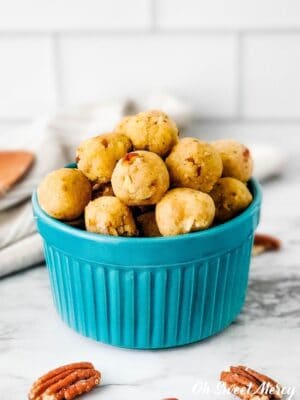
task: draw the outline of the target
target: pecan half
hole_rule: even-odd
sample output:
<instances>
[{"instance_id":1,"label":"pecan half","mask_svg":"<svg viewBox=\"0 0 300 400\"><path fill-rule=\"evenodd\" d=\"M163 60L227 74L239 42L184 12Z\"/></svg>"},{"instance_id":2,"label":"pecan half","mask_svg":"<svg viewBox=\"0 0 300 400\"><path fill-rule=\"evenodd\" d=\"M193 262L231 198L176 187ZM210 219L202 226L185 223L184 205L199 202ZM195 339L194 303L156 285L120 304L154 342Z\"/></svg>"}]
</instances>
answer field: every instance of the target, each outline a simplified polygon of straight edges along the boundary
<instances>
[{"instance_id":1,"label":"pecan half","mask_svg":"<svg viewBox=\"0 0 300 400\"><path fill-rule=\"evenodd\" d=\"M281 246L281 241L278 239L270 235L264 234L255 234L254 241L253 249L252 251L252 255L258 255L263 253L267 251L276 251L280 250Z\"/></svg>"},{"instance_id":2,"label":"pecan half","mask_svg":"<svg viewBox=\"0 0 300 400\"><path fill-rule=\"evenodd\" d=\"M93 365L88 362L80 362L63 366L49 372L41 377L35 382L33 384L29 392L28 398L31 400L71 400L84 393L91 391L94 387L100 383L101 375L99 371L95 370Z\"/></svg>"},{"instance_id":3,"label":"pecan half","mask_svg":"<svg viewBox=\"0 0 300 400\"><path fill-rule=\"evenodd\" d=\"M231 366L229 371L221 371L220 379L228 390L243 400L278 400L282 399L282 387L275 381L269 377L244 366Z\"/></svg>"}]
</instances>

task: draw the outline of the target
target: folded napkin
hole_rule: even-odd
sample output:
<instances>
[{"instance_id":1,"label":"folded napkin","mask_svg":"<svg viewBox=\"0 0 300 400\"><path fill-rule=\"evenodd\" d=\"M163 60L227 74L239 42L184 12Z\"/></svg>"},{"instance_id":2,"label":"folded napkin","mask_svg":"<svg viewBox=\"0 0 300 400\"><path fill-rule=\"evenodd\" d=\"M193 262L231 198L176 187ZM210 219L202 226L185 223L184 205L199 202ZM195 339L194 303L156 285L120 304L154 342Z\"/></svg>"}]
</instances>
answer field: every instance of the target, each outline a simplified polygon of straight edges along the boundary
<instances>
[{"instance_id":1,"label":"folded napkin","mask_svg":"<svg viewBox=\"0 0 300 400\"><path fill-rule=\"evenodd\" d=\"M97 134L111 130L124 115L144 109L160 108L167 112L176 122L182 131L188 126L191 120L191 113L189 108L174 96L160 94L156 96L152 96L138 103L123 101L104 104L92 104L74 108L56 115L42 118L22 133L22 137L26 139L23 149L33 151L36 157L34 165L26 177L4 196L0 198L0 277L44 262L42 241L36 230L31 207L31 194L43 177L52 170L59 168L74 160L76 147L80 141ZM271 151L269 147L265 148L254 146L254 153L255 163L258 167L255 172L257 177L266 178L281 171L283 162L281 154ZM270 161L266 164L266 158Z\"/></svg>"},{"instance_id":2,"label":"folded napkin","mask_svg":"<svg viewBox=\"0 0 300 400\"><path fill-rule=\"evenodd\" d=\"M74 161L76 145L85 138L107 130L116 124L119 119L124 115L126 103L107 106L88 106L47 118L42 118L21 134L27 138L26 150L34 152L36 158L33 166L25 178L0 199L0 277L43 262L42 240L36 231L35 222L33 218L30 198L33 191L44 176L51 171Z\"/></svg>"},{"instance_id":3,"label":"folded napkin","mask_svg":"<svg viewBox=\"0 0 300 400\"><path fill-rule=\"evenodd\" d=\"M44 175L53 169L60 167L67 163L67 156L60 142L60 139L52 129L45 124L43 133L37 144L31 143L30 150L36 154L36 159L32 168L25 178L5 195L0 200L0 276L8 274L29 266L40 263L43 259L41 240L36 232L35 225L32 214L31 203L29 199L33 190ZM41 128L40 122L31 128L32 132L37 128Z\"/></svg>"}]
</instances>

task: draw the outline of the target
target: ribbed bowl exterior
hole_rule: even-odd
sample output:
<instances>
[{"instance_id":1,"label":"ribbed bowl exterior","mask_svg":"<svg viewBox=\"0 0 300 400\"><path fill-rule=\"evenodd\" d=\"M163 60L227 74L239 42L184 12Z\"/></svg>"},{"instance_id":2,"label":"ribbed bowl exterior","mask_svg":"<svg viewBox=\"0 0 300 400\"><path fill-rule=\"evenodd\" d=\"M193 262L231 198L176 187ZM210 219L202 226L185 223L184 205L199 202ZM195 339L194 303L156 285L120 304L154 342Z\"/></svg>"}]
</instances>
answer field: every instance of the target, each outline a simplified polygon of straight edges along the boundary
<instances>
[{"instance_id":1,"label":"ribbed bowl exterior","mask_svg":"<svg viewBox=\"0 0 300 400\"><path fill-rule=\"evenodd\" d=\"M212 228L209 234L202 232L174 238L147 239L117 238L101 237L72 228L53 220L42 213L34 194L33 205L38 227L44 241L45 257L48 268L55 305L63 320L77 332L101 342L121 347L147 349L174 347L198 341L221 331L236 319L243 306L247 289L249 268L254 231L259 219L260 201L259 188L255 182L256 204L252 204L244 214L235 219L240 221L235 224L231 222L216 228Z\"/></svg>"},{"instance_id":2,"label":"ribbed bowl exterior","mask_svg":"<svg viewBox=\"0 0 300 400\"><path fill-rule=\"evenodd\" d=\"M202 261L172 266L136 269L112 267L76 259L45 243L45 253L56 307L63 320L71 327L80 333L96 340L117 346L133 348L160 348L177 346L198 341L220 331L230 324L238 315L243 305L247 286L250 255L253 237L249 237L241 246L225 253L221 256Z\"/></svg>"}]
</instances>

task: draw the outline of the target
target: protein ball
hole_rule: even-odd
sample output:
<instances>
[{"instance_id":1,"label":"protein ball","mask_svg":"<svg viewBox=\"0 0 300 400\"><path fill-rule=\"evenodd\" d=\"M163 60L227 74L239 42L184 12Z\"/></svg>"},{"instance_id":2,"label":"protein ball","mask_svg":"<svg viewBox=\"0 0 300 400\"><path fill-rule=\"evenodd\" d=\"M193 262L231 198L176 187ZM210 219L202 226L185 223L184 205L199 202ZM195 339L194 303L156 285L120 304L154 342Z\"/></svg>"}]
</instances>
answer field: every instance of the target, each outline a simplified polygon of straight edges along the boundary
<instances>
[{"instance_id":1,"label":"protein ball","mask_svg":"<svg viewBox=\"0 0 300 400\"><path fill-rule=\"evenodd\" d=\"M244 183L234 178L229 177L225 177L218 180L210 194L214 201L216 208L216 221L223 222L231 219L248 207L252 200L252 195Z\"/></svg>"},{"instance_id":2,"label":"protein ball","mask_svg":"<svg viewBox=\"0 0 300 400\"><path fill-rule=\"evenodd\" d=\"M77 219L83 212L85 207L90 200L92 191L90 182L82 172L76 169L62 168L49 173L41 182L37 190L38 200L41 207L45 212L54 218L61 220L71 221Z\"/></svg>"},{"instance_id":3,"label":"protein ball","mask_svg":"<svg viewBox=\"0 0 300 400\"><path fill-rule=\"evenodd\" d=\"M161 111L153 110L155 111L142 112L134 116L124 117L116 128L116 131L124 134L129 137L133 144L135 150L147 150L156 153L162 157L168 154L172 148L178 141L178 130L176 125L166 114Z\"/></svg>"},{"instance_id":4,"label":"protein ball","mask_svg":"<svg viewBox=\"0 0 300 400\"><path fill-rule=\"evenodd\" d=\"M174 146L170 154L165 161L169 172L172 185L178 187L186 187L206 192L210 192L210 191L222 173L222 161L220 156L213 146L207 143L194 138L187 137L180 140L178 144Z\"/></svg>"},{"instance_id":5,"label":"protein ball","mask_svg":"<svg viewBox=\"0 0 300 400\"><path fill-rule=\"evenodd\" d=\"M157 225L154 211L151 211L140 215L136 218L138 227L140 232L141 236L150 237L154 237L161 236L160 232Z\"/></svg>"},{"instance_id":6,"label":"protein ball","mask_svg":"<svg viewBox=\"0 0 300 400\"><path fill-rule=\"evenodd\" d=\"M253 170L253 160L250 152L248 148L242 144L237 141L233 140L219 140L211 143L214 147L219 153L222 159L223 165L223 170L222 177L232 177L237 179L243 182L247 182L251 177Z\"/></svg>"},{"instance_id":7,"label":"protein ball","mask_svg":"<svg viewBox=\"0 0 300 400\"><path fill-rule=\"evenodd\" d=\"M126 204L132 206L138 206L156 204L161 198L167 190L169 186L169 175L166 167L162 159L156 153L145 151L137 151L126 154L126 156L119 160L112 174L112 185L115 195L121 199Z\"/></svg>"},{"instance_id":8,"label":"protein ball","mask_svg":"<svg viewBox=\"0 0 300 400\"><path fill-rule=\"evenodd\" d=\"M213 200L208 194L189 188L177 188L169 191L156 206L156 220L160 233L164 236L172 236L206 229L212 225L215 214L215 206Z\"/></svg>"},{"instance_id":9,"label":"protein ball","mask_svg":"<svg viewBox=\"0 0 300 400\"><path fill-rule=\"evenodd\" d=\"M85 209L85 223L87 231L97 233L116 236L135 236L138 234L134 219L130 210L130 209L117 198L112 196L102 196L90 202Z\"/></svg>"},{"instance_id":10,"label":"protein ball","mask_svg":"<svg viewBox=\"0 0 300 400\"><path fill-rule=\"evenodd\" d=\"M117 161L132 149L132 144L126 135L115 133L108 133L85 140L77 149L76 159L78 168L95 184L100 184L110 182L112 173Z\"/></svg>"}]
</instances>

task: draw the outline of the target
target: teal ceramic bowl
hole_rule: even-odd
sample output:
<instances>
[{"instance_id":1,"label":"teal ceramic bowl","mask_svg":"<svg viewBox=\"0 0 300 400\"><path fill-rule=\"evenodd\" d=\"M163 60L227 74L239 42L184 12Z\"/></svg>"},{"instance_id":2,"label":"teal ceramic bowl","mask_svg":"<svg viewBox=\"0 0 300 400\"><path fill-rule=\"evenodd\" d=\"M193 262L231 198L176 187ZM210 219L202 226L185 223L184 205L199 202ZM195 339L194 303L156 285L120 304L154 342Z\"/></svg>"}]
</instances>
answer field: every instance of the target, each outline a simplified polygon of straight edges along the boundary
<instances>
[{"instance_id":1,"label":"teal ceramic bowl","mask_svg":"<svg viewBox=\"0 0 300 400\"><path fill-rule=\"evenodd\" d=\"M43 238L46 261L48 268L55 305L62 319L72 328L81 334L101 342L121 347L141 349L155 349L179 346L199 341L223 330L237 318L244 304L248 281L248 276L254 232L259 220L261 200L261 191L258 183L253 178L248 185L254 198L252 203L242 214L230 221L205 231L171 237L151 238L132 238L116 237L94 234L71 227L46 215L39 206L36 193L33 194L32 202L38 230Z\"/></svg>"}]
</instances>

